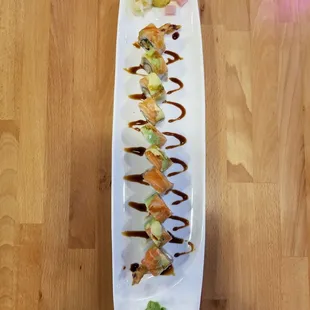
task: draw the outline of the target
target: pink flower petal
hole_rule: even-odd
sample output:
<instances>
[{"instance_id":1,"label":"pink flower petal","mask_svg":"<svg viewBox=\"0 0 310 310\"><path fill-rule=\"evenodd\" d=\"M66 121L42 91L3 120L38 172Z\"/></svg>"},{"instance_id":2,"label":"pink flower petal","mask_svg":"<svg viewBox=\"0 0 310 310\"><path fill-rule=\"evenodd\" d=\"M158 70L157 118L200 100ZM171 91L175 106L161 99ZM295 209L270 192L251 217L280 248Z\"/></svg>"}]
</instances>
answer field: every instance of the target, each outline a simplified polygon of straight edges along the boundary
<instances>
[{"instance_id":1,"label":"pink flower petal","mask_svg":"<svg viewBox=\"0 0 310 310\"><path fill-rule=\"evenodd\" d=\"M188 1L189 0L176 0L176 2L177 2L179 6L183 7Z\"/></svg>"},{"instance_id":2,"label":"pink flower petal","mask_svg":"<svg viewBox=\"0 0 310 310\"><path fill-rule=\"evenodd\" d=\"M176 6L172 4L168 4L170 5L166 6L165 11L165 15L176 15Z\"/></svg>"}]
</instances>

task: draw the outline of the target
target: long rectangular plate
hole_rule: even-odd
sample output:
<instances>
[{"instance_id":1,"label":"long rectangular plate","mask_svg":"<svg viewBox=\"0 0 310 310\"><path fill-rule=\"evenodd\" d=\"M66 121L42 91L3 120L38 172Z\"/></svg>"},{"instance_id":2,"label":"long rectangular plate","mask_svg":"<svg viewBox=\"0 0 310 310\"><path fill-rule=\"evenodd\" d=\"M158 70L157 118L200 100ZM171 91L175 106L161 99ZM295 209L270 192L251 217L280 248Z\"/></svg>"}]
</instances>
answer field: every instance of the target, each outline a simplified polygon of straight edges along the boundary
<instances>
[{"instance_id":1,"label":"long rectangular plate","mask_svg":"<svg viewBox=\"0 0 310 310\"><path fill-rule=\"evenodd\" d=\"M112 233L114 310L144 310L150 300L157 301L169 310L199 310L201 294L204 259L205 236L205 110L204 72L200 22L198 4L196 0L191 0L182 8L178 8L177 16L164 16L164 9L153 9L141 17L133 15L128 0L120 0L117 41L113 128L112 198ZM168 156L182 159L188 166L188 171L169 178L175 188L187 194L189 199L177 205L171 204L180 198L171 192L163 198L174 214L190 220L190 226L177 231L172 229L182 223L168 219L163 225L176 236L193 243L195 247L194 252L174 258L173 264L175 275L154 277L148 275L143 278L139 285L131 286L132 276L130 270L131 263L139 263L144 256L148 243L142 238L128 238L121 235L124 230L143 230L143 225L146 214L128 207L128 201L141 202L152 192L150 187L123 180L124 175L142 173L151 166L144 157L124 152L124 148L133 147L149 147L141 133L128 127L129 122L144 119L138 108L138 101L129 99L128 95L141 92L139 85L140 76L130 74L123 69L140 64L143 49L134 48L133 43L137 41L138 31L152 22L158 27L166 23L181 24L179 40L173 40L170 34L166 36L167 49L179 54L183 59L168 66L169 70L169 77L176 77L184 83L184 88L168 96L167 100L180 103L186 108L186 115L182 120L168 123L168 120L179 117L180 110L171 105L165 104L161 105L166 117L157 127L161 132L174 132L186 137L187 143L181 147L165 150ZM169 244L164 248L172 257L177 253L189 251L188 242L181 244ZM166 90L176 89L176 84L169 81L163 84ZM177 144L179 142L173 137L168 137L167 145ZM179 165L173 165L167 173L180 170Z\"/></svg>"}]
</instances>

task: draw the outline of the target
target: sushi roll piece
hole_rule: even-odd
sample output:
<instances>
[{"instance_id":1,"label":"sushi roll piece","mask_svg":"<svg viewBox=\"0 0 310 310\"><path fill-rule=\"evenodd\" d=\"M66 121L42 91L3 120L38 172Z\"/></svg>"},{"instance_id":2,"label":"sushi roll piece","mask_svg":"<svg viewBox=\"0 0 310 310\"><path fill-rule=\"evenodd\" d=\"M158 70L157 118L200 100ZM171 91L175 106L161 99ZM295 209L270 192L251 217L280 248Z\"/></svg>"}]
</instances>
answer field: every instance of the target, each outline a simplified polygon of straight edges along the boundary
<instances>
[{"instance_id":1,"label":"sushi roll piece","mask_svg":"<svg viewBox=\"0 0 310 310\"><path fill-rule=\"evenodd\" d=\"M145 223L144 228L147 234L157 247L162 247L172 239L171 235L167 232L160 222L156 220L151 216L148 216Z\"/></svg>"},{"instance_id":2,"label":"sushi roll piece","mask_svg":"<svg viewBox=\"0 0 310 310\"><path fill-rule=\"evenodd\" d=\"M148 98L143 101L139 103L139 107L142 114L144 115L145 119L153 125L154 125L165 118L164 114L162 110L157 104L155 100L151 98Z\"/></svg>"},{"instance_id":3,"label":"sushi roll piece","mask_svg":"<svg viewBox=\"0 0 310 310\"><path fill-rule=\"evenodd\" d=\"M181 27L181 25L178 25L167 23L165 24L159 28L161 32L163 32L165 34L170 34L174 32L179 30Z\"/></svg>"},{"instance_id":4,"label":"sushi roll piece","mask_svg":"<svg viewBox=\"0 0 310 310\"><path fill-rule=\"evenodd\" d=\"M162 173L155 167L154 167L144 172L143 177L144 181L148 183L149 185L153 187L156 192L162 195L167 193L169 190L173 188L173 183L170 182L163 173Z\"/></svg>"},{"instance_id":5,"label":"sushi roll piece","mask_svg":"<svg viewBox=\"0 0 310 310\"><path fill-rule=\"evenodd\" d=\"M161 147L165 144L167 140L166 137L151 124L147 124L140 128L140 130L141 132L147 141L151 144Z\"/></svg>"},{"instance_id":6,"label":"sushi roll piece","mask_svg":"<svg viewBox=\"0 0 310 310\"><path fill-rule=\"evenodd\" d=\"M172 215L172 213L163 200L156 192L145 200L145 204L149 213L153 216L154 219L162 223Z\"/></svg>"},{"instance_id":7,"label":"sushi roll piece","mask_svg":"<svg viewBox=\"0 0 310 310\"><path fill-rule=\"evenodd\" d=\"M159 100L165 97L166 93L161 81L159 77L154 73L150 73L149 75L145 77L140 80L140 86L142 91L145 95L147 97L151 97L156 100Z\"/></svg>"},{"instance_id":8,"label":"sushi roll piece","mask_svg":"<svg viewBox=\"0 0 310 310\"><path fill-rule=\"evenodd\" d=\"M132 285L139 284L141 280L145 274L150 273L154 276L158 276L161 274L172 265L172 258L169 257L167 253L162 250L154 246L149 249L146 253L144 258L142 259L141 263L138 267L132 274L133 279L132 284Z\"/></svg>"},{"instance_id":9,"label":"sushi roll piece","mask_svg":"<svg viewBox=\"0 0 310 310\"><path fill-rule=\"evenodd\" d=\"M154 247L151 247L146 253L144 258L141 263L142 265L146 267L149 272L154 276L158 276L162 273L169 267L172 265L172 259L162 250L158 248Z\"/></svg>"},{"instance_id":10,"label":"sushi roll piece","mask_svg":"<svg viewBox=\"0 0 310 310\"><path fill-rule=\"evenodd\" d=\"M168 77L168 68L166 63L164 59L160 53L156 51L155 51L151 53L145 53L143 57L142 56L141 64L144 69L148 74L153 73L157 74L160 79L164 81L166 81Z\"/></svg>"},{"instance_id":11,"label":"sushi roll piece","mask_svg":"<svg viewBox=\"0 0 310 310\"><path fill-rule=\"evenodd\" d=\"M165 152L155 145L150 146L145 152L145 155L146 157L150 162L152 164L158 169L163 172L165 171L173 164L169 157L165 154Z\"/></svg>"},{"instance_id":12,"label":"sushi roll piece","mask_svg":"<svg viewBox=\"0 0 310 310\"><path fill-rule=\"evenodd\" d=\"M160 54L162 54L166 49L166 47L164 39L164 35L165 33L159 29L153 24L150 24L147 26L139 32L138 41L140 45L144 50L148 52L152 51L156 51Z\"/></svg>"}]
</instances>

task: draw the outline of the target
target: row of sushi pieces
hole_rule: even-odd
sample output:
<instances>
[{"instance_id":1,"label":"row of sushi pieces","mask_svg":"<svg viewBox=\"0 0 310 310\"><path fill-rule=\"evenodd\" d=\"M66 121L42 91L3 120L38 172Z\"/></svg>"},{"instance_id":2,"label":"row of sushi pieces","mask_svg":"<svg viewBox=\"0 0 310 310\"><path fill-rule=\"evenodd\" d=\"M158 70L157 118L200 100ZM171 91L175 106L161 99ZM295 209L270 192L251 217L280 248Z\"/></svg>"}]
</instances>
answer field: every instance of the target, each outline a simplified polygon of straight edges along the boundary
<instances>
[{"instance_id":1,"label":"row of sushi pieces","mask_svg":"<svg viewBox=\"0 0 310 310\"><path fill-rule=\"evenodd\" d=\"M172 215L172 213L158 193L155 193L149 197L145 200L145 204L150 215L146 219L145 223L144 228L149 237L153 241L154 245L149 248L146 253L139 266L132 274L133 281L132 284L134 285L139 283L145 274L150 273L154 276L158 276L162 273L168 268L172 265L173 259L161 248L172 239L171 235L165 229L162 224L164 221Z\"/></svg>"},{"instance_id":2,"label":"row of sushi pieces","mask_svg":"<svg viewBox=\"0 0 310 310\"><path fill-rule=\"evenodd\" d=\"M158 276L164 271L172 265L172 258L161 248L170 241L171 241L172 237L165 229L162 224L167 219L173 214L160 196L167 193L171 189L173 188L173 184L167 179L163 172L169 168L172 164L171 160L166 155L158 146L153 144L146 150L145 155L148 160L153 164L153 167L145 172L143 176L144 181L151 185L156 192L146 199L145 203L149 216L146 217L144 228L147 234L154 244L146 253L144 258L139 266L132 274L133 280L132 284L138 284L146 273L150 273L154 276Z\"/></svg>"},{"instance_id":3,"label":"row of sushi pieces","mask_svg":"<svg viewBox=\"0 0 310 310\"><path fill-rule=\"evenodd\" d=\"M171 211L164 202L160 195L164 195L173 188L173 184L169 181L163 173L172 165L172 162L160 148L166 143L166 137L159 131L155 127L156 123L164 119L164 114L161 108L157 104L156 100L160 99L165 95L165 91L161 81L167 79L167 66L161 55L165 51L164 34L175 30L176 26L172 26L167 24L160 28L156 28L153 24L151 24L139 32L139 44L147 51L142 60L142 64L144 68L150 75L140 80L141 89L148 98L139 103L140 110L148 122L140 130L144 137L152 145L145 151L145 156L153 166L142 175L145 182L152 186L156 193L145 200L145 204L147 208L149 215L146 219L144 229L154 244L146 253L139 266L133 273L133 284L138 284L144 275L149 272L154 276L158 276L172 264L172 258L161 248L173 238L165 229L162 224L164 221L172 215Z\"/></svg>"},{"instance_id":4,"label":"row of sushi pieces","mask_svg":"<svg viewBox=\"0 0 310 310\"><path fill-rule=\"evenodd\" d=\"M166 24L159 28L157 28L154 24L150 24L139 32L138 41L139 45L145 50L145 54L143 56L141 61L141 65L147 73L155 73L161 80L166 81L168 77L168 68L166 63L162 55L166 51L165 39L164 41L165 34L169 34L181 28L181 26L172 24Z\"/></svg>"}]
</instances>

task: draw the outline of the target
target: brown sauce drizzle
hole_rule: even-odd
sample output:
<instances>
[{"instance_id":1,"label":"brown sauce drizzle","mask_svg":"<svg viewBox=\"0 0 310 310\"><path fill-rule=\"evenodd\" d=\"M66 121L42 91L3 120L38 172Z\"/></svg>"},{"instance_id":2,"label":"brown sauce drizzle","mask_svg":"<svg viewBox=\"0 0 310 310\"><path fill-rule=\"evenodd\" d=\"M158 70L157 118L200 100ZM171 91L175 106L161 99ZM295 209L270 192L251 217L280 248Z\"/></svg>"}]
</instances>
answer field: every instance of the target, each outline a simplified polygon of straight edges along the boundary
<instances>
[{"instance_id":1,"label":"brown sauce drizzle","mask_svg":"<svg viewBox=\"0 0 310 310\"><path fill-rule=\"evenodd\" d=\"M182 200L178 200L173 202L172 205L177 205L187 200L188 200L188 195L178 190L174 189L171 189L173 190L169 190L176 195L180 196L181 198L182 196Z\"/></svg>"},{"instance_id":2,"label":"brown sauce drizzle","mask_svg":"<svg viewBox=\"0 0 310 310\"><path fill-rule=\"evenodd\" d=\"M168 101L164 101L163 103L172 105L180 109L181 111L181 115L177 118L168 120L169 123L176 122L174 121L180 120L185 117L186 113L186 109L180 104L175 102Z\"/></svg>"},{"instance_id":3,"label":"brown sauce drizzle","mask_svg":"<svg viewBox=\"0 0 310 310\"><path fill-rule=\"evenodd\" d=\"M130 265L130 271L132 272L136 272L139 267L139 264L138 263L134 263Z\"/></svg>"},{"instance_id":4,"label":"brown sauce drizzle","mask_svg":"<svg viewBox=\"0 0 310 310\"><path fill-rule=\"evenodd\" d=\"M126 266L123 266L122 270L126 270Z\"/></svg>"},{"instance_id":5,"label":"brown sauce drizzle","mask_svg":"<svg viewBox=\"0 0 310 310\"><path fill-rule=\"evenodd\" d=\"M193 252L195 249L194 244L192 242L188 242L188 244L191 248L190 251L186 252L178 253L174 254L174 257L177 258L183 255L189 254Z\"/></svg>"},{"instance_id":6,"label":"brown sauce drizzle","mask_svg":"<svg viewBox=\"0 0 310 310\"><path fill-rule=\"evenodd\" d=\"M128 237L137 237L147 239L149 239L149 237L145 231L125 231L121 233L123 234L121 235Z\"/></svg>"},{"instance_id":7,"label":"brown sauce drizzle","mask_svg":"<svg viewBox=\"0 0 310 310\"><path fill-rule=\"evenodd\" d=\"M129 206L134 209L141 212L147 212L147 209L145 204L143 203L141 203L133 202L132 201L128 203Z\"/></svg>"},{"instance_id":8,"label":"brown sauce drizzle","mask_svg":"<svg viewBox=\"0 0 310 310\"><path fill-rule=\"evenodd\" d=\"M184 225L182 226L177 226L173 228L173 231L177 231L184 228L189 226L190 222L186 219L182 217L172 215L170 218L170 219L175 220L182 222L183 222Z\"/></svg>"},{"instance_id":9,"label":"brown sauce drizzle","mask_svg":"<svg viewBox=\"0 0 310 310\"><path fill-rule=\"evenodd\" d=\"M140 128L134 127L135 126L141 126L147 124L147 121L143 120L139 120L135 121L128 123L128 127L133 129L139 132L140 132Z\"/></svg>"},{"instance_id":10,"label":"brown sauce drizzle","mask_svg":"<svg viewBox=\"0 0 310 310\"><path fill-rule=\"evenodd\" d=\"M177 158L172 158L174 157L170 158L173 163L180 164L183 168L183 170L181 171L172 172L168 174L168 177L171 177L179 174L185 172L188 168L187 164L181 160Z\"/></svg>"},{"instance_id":11,"label":"brown sauce drizzle","mask_svg":"<svg viewBox=\"0 0 310 310\"><path fill-rule=\"evenodd\" d=\"M168 146L167 145L166 149L170 149L178 147L184 145L187 141L187 139L183 136L179 134L170 132L163 132L164 135L168 136L172 136L174 137L180 141L180 144Z\"/></svg>"},{"instance_id":12,"label":"brown sauce drizzle","mask_svg":"<svg viewBox=\"0 0 310 310\"><path fill-rule=\"evenodd\" d=\"M170 232L167 232L171 235L172 239L168 242L170 243L179 244L183 244L184 240L185 239L179 238L175 236Z\"/></svg>"},{"instance_id":13,"label":"brown sauce drizzle","mask_svg":"<svg viewBox=\"0 0 310 310\"><path fill-rule=\"evenodd\" d=\"M140 42L134 42L133 45L135 47L138 49L142 48L141 47L139 43Z\"/></svg>"},{"instance_id":14,"label":"brown sauce drizzle","mask_svg":"<svg viewBox=\"0 0 310 310\"><path fill-rule=\"evenodd\" d=\"M146 150L146 148L142 147L129 147L131 148L127 148L123 149L125 150L125 152L134 154L139 156L143 156Z\"/></svg>"},{"instance_id":15,"label":"brown sauce drizzle","mask_svg":"<svg viewBox=\"0 0 310 310\"><path fill-rule=\"evenodd\" d=\"M180 35L179 32L175 32L172 36L173 40L177 40L178 39Z\"/></svg>"},{"instance_id":16,"label":"brown sauce drizzle","mask_svg":"<svg viewBox=\"0 0 310 310\"><path fill-rule=\"evenodd\" d=\"M140 94L134 94L127 96L131 99L136 100L143 100L147 98L144 93Z\"/></svg>"},{"instance_id":17,"label":"brown sauce drizzle","mask_svg":"<svg viewBox=\"0 0 310 310\"><path fill-rule=\"evenodd\" d=\"M170 265L168 268L161 273L161 276L168 276L172 275L174 276L175 274L173 265Z\"/></svg>"},{"instance_id":18,"label":"brown sauce drizzle","mask_svg":"<svg viewBox=\"0 0 310 310\"><path fill-rule=\"evenodd\" d=\"M166 64L168 65L180 60L182 60L184 59L177 54L177 53L167 50L164 53L168 55L174 57L172 58L168 58L168 60Z\"/></svg>"},{"instance_id":19,"label":"brown sauce drizzle","mask_svg":"<svg viewBox=\"0 0 310 310\"><path fill-rule=\"evenodd\" d=\"M144 74L138 73L139 70L144 68L143 67L142 65L138 65L140 66L135 66L128 68L124 68L124 70L131 74L143 76L147 76Z\"/></svg>"},{"instance_id":20,"label":"brown sauce drizzle","mask_svg":"<svg viewBox=\"0 0 310 310\"><path fill-rule=\"evenodd\" d=\"M171 78L169 78L172 82L179 85L179 88L172 90L168 91L167 94L169 95L177 91L181 90L184 86L183 82L177 78L173 77Z\"/></svg>"},{"instance_id":21,"label":"brown sauce drizzle","mask_svg":"<svg viewBox=\"0 0 310 310\"><path fill-rule=\"evenodd\" d=\"M127 182L128 181L136 183L138 183L148 186L150 185L144 181L143 174L134 174L132 175L128 175L124 176L124 178Z\"/></svg>"}]
</instances>

